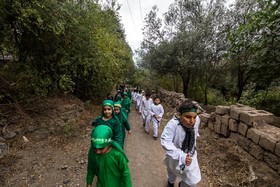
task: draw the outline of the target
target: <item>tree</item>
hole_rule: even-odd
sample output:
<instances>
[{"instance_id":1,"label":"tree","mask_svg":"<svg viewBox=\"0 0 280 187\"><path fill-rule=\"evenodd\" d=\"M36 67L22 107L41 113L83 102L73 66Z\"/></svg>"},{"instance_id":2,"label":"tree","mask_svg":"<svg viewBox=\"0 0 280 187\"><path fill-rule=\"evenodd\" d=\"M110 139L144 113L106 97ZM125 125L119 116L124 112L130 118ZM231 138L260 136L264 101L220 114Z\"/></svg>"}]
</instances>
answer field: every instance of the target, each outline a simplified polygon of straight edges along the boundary
<instances>
[{"instance_id":1,"label":"tree","mask_svg":"<svg viewBox=\"0 0 280 187\"><path fill-rule=\"evenodd\" d=\"M9 92L15 94L19 93L24 97L28 98L28 94L43 96L47 96L64 93L73 93L82 98L90 98L96 96L100 96L111 90L114 85L125 76L129 69L134 68L131 50L126 41L124 33L117 10L119 6L113 3L110 6L97 4L95 1L67 1L45 0L24 1L16 0L14 1L2 0L0 14L2 23L0 29L1 34L0 49L1 53L11 54L15 60L8 64L4 68L0 70L0 76L7 82L16 82L13 87L1 84L0 89L10 90Z\"/></svg>"},{"instance_id":2,"label":"tree","mask_svg":"<svg viewBox=\"0 0 280 187\"><path fill-rule=\"evenodd\" d=\"M169 7L169 11L165 15L165 27L163 28L157 17L154 8L149 14L144 28L145 38L141 46L140 56L142 57L141 66L156 70L160 74L164 74L169 73L173 75L178 75L181 77L183 84L183 92L186 97L191 96L189 92L189 85L197 86L193 83L202 82L207 84L204 84L205 95L207 95L207 88L210 84L209 77L213 76L214 67L222 55L225 48L223 41L225 36L223 16L224 12L224 7L222 1L212 1L208 4L204 1L186 0L188 1L176 1Z\"/></svg>"},{"instance_id":3,"label":"tree","mask_svg":"<svg viewBox=\"0 0 280 187\"><path fill-rule=\"evenodd\" d=\"M232 63L232 68L233 76L237 75L237 89L236 100L239 101L242 95L242 93L248 83L253 82L257 83L258 87L264 88L268 88L268 87L272 81L278 79L280 70L279 67L279 19L280 15L279 10L279 4L275 1L237 1L235 8L231 14L233 22L232 26L229 32L228 39L230 46L228 54Z\"/></svg>"}]
</instances>

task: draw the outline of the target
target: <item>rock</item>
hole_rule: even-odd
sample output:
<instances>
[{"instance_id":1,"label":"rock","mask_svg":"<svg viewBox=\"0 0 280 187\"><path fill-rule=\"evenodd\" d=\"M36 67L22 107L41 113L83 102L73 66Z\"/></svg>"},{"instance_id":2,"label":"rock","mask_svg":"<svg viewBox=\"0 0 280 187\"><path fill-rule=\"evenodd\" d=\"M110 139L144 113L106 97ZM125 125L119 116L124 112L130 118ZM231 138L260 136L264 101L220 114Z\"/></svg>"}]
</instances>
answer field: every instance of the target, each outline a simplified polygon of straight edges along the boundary
<instances>
[{"instance_id":1,"label":"rock","mask_svg":"<svg viewBox=\"0 0 280 187\"><path fill-rule=\"evenodd\" d=\"M23 138L24 142L29 142L29 141L24 135Z\"/></svg>"},{"instance_id":2,"label":"rock","mask_svg":"<svg viewBox=\"0 0 280 187\"><path fill-rule=\"evenodd\" d=\"M68 167L68 165L65 165L60 168L62 169L67 169Z\"/></svg>"},{"instance_id":3,"label":"rock","mask_svg":"<svg viewBox=\"0 0 280 187\"><path fill-rule=\"evenodd\" d=\"M68 184L70 181L70 179L65 179L63 182L63 184Z\"/></svg>"},{"instance_id":4,"label":"rock","mask_svg":"<svg viewBox=\"0 0 280 187\"><path fill-rule=\"evenodd\" d=\"M6 142L6 140L2 137L0 137L0 142Z\"/></svg>"},{"instance_id":5,"label":"rock","mask_svg":"<svg viewBox=\"0 0 280 187\"><path fill-rule=\"evenodd\" d=\"M6 143L0 143L0 159L4 157L8 152L8 147Z\"/></svg>"},{"instance_id":6,"label":"rock","mask_svg":"<svg viewBox=\"0 0 280 187\"><path fill-rule=\"evenodd\" d=\"M4 139L10 139L14 138L17 134L14 132L10 131L6 131L2 133L4 134L3 135Z\"/></svg>"}]
</instances>

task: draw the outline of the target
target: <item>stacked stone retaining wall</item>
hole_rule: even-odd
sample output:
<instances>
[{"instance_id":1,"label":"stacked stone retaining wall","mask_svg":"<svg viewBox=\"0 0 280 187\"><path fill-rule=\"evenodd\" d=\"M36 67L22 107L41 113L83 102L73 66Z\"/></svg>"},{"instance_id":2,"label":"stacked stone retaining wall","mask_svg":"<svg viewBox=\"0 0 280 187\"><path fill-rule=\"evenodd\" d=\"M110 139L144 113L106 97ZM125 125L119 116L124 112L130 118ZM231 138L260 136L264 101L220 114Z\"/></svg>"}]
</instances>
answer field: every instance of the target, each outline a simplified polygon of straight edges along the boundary
<instances>
[{"instance_id":1,"label":"stacked stone retaining wall","mask_svg":"<svg viewBox=\"0 0 280 187\"><path fill-rule=\"evenodd\" d=\"M205 112L201 109L204 113L199 114L201 121L201 127L206 127L210 129L214 132L222 136L227 138L231 138L235 143L241 147L255 158L266 163L280 174L280 128L276 127L272 125L274 116L273 114L263 110L258 110L254 108L247 106L239 104L228 106L217 106L215 111L210 114ZM170 92L165 90L159 90L158 95L161 97L162 101L170 107L175 108L179 106L183 101L188 100L183 94L174 92Z\"/></svg>"}]
</instances>

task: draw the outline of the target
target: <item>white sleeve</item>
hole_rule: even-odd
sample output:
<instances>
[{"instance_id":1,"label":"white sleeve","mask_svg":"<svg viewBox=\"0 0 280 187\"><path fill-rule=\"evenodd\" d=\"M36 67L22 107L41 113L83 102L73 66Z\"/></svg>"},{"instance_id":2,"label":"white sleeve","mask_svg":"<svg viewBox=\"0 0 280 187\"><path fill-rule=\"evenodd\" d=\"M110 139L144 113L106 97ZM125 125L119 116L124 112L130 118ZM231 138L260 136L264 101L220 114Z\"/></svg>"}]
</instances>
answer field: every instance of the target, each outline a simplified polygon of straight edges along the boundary
<instances>
[{"instance_id":1,"label":"white sleeve","mask_svg":"<svg viewBox=\"0 0 280 187\"><path fill-rule=\"evenodd\" d=\"M178 126L178 122L172 119L171 119L167 124L165 127L161 136L161 144L164 149L165 150L167 155L168 155L173 158L171 159L177 160L179 161L178 165L185 164L186 154L179 148L177 148L174 144L174 138L177 132L176 130Z\"/></svg>"},{"instance_id":2,"label":"white sleeve","mask_svg":"<svg viewBox=\"0 0 280 187\"><path fill-rule=\"evenodd\" d=\"M162 119L164 112L164 110L162 105L159 106L161 106L160 109L160 113L158 114Z\"/></svg>"},{"instance_id":3,"label":"white sleeve","mask_svg":"<svg viewBox=\"0 0 280 187\"><path fill-rule=\"evenodd\" d=\"M139 112L141 112L142 114L143 110L143 99L141 97L140 101Z\"/></svg>"},{"instance_id":4,"label":"white sleeve","mask_svg":"<svg viewBox=\"0 0 280 187\"><path fill-rule=\"evenodd\" d=\"M197 132L197 137L201 136L200 135L199 132L198 132L201 121L199 116L197 114L196 121L194 128L195 128L195 132Z\"/></svg>"}]
</instances>

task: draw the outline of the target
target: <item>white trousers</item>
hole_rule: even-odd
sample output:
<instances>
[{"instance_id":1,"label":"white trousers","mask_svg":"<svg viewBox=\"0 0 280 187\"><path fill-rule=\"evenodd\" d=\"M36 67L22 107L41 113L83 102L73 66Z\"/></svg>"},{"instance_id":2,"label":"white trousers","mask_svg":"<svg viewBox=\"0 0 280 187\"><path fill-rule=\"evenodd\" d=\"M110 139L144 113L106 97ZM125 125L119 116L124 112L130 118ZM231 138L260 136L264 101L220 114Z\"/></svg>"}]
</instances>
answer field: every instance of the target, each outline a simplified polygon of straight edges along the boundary
<instances>
[{"instance_id":1,"label":"white trousers","mask_svg":"<svg viewBox=\"0 0 280 187\"><path fill-rule=\"evenodd\" d=\"M143 124L145 124L145 128L146 132L149 132L149 127L151 119L151 115L149 114L146 116L142 113Z\"/></svg>"},{"instance_id":2,"label":"white trousers","mask_svg":"<svg viewBox=\"0 0 280 187\"><path fill-rule=\"evenodd\" d=\"M160 122L155 122L157 121L152 120L153 128L153 137L158 137L158 129L160 125Z\"/></svg>"},{"instance_id":3,"label":"white trousers","mask_svg":"<svg viewBox=\"0 0 280 187\"><path fill-rule=\"evenodd\" d=\"M168 180L169 182L174 184L176 181L177 176L170 170L167 168ZM179 187L196 187L196 185L189 185L182 181L181 180Z\"/></svg>"}]
</instances>

